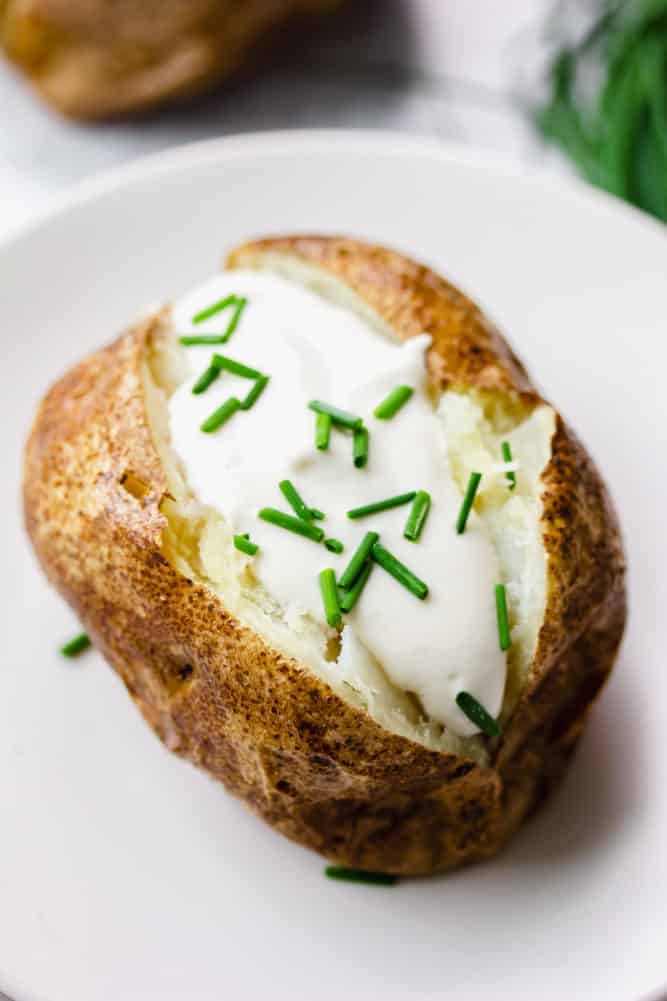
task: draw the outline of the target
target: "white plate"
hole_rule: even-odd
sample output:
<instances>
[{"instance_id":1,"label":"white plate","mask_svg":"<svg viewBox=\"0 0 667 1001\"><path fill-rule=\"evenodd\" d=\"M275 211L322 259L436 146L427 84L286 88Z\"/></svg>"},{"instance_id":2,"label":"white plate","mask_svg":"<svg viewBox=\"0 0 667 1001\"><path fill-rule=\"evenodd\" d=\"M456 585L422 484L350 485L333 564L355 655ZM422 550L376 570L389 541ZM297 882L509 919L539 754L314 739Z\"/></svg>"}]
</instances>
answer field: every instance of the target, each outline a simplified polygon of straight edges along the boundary
<instances>
[{"instance_id":1,"label":"white plate","mask_svg":"<svg viewBox=\"0 0 667 1001\"><path fill-rule=\"evenodd\" d=\"M154 999L452 999L633 1001L667 980L667 756L664 752L667 693L665 391L667 240L662 229L637 213L586 188L517 172L438 144L388 135L295 133L233 139L187 148L133 165L86 187L32 229L0 248L0 325L3 341L3 386L0 415L1 513L7 531L2 572L3 662L0 695L0 986L18 1001L126 1001ZM298 230L340 231L388 242L441 268L492 312L543 386L585 439L612 487L623 520L631 566L632 616L620 663L596 710L571 773L558 796L497 860L444 878L403 884L391 890L332 883L323 878L320 859L272 833L204 775L169 754L141 721L119 682L96 654L65 663L55 650L77 623L38 572L16 515L21 447L34 406L45 387L71 362L110 338L138 308L185 288L217 265L225 248L255 234Z\"/></svg>"}]
</instances>

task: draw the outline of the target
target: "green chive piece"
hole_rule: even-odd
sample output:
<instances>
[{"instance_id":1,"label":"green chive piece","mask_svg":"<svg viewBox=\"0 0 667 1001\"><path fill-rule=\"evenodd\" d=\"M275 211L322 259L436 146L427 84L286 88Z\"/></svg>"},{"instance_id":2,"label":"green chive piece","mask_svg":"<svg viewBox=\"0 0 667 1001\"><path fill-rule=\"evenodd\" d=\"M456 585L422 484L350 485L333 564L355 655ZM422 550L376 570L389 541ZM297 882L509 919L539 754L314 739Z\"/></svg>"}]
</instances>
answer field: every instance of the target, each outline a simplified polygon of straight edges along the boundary
<instances>
[{"instance_id":1,"label":"green chive piece","mask_svg":"<svg viewBox=\"0 0 667 1001\"><path fill-rule=\"evenodd\" d=\"M349 613L354 608L368 579L373 568L373 563L368 558L354 584L349 590L341 592L340 599L340 604L342 612Z\"/></svg>"},{"instance_id":2,"label":"green chive piece","mask_svg":"<svg viewBox=\"0 0 667 1001\"><path fill-rule=\"evenodd\" d=\"M232 305L236 306L239 300L235 294L231 294L207 307L202 310L193 316L191 323L198 324L217 314Z\"/></svg>"},{"instance_id":3,"label":"green chive piece","mask_svg":"<svg viewBox=\"0 0 667 1001\"><path fill-rule=\"evenodd\" d=\"M362 418L343 410L323 402L316 400L312 400L308 405L309 408L319 414L327 414L330 418L333 424L342 427L353 430L362 426Z\"/></svg>"},{"instance_id":4,"label":"green chive piece","mask_svg":"<svg viewBox=\"0 0 667 1001\"><path fill-rule=\"evenodd\" d=\"M511 647L511 639L508 620L508 615L506 599L506 592L504 584L498 584L495 588L495 592L500 650L505 651Z\"/></svg>"},{"instance_id":5,"label":"green chive piece","mask_svg":"<svg viewBox=\"0 0 667 1001\"><path fill-rule=\"evenodd\" d=\"M290 480L285 479L279 483L279 488L284 496L299 518L306 521L311 521L315 519L315 514L312 509L307 506ZM316 514L322 514L318 510Z\"/></svg>"},{"instance_id":6,"label":"green chive piece","mask_svg":"<svg viewBox=\"0 0 667 1001\"><path fill-rule=\"evenodd\" d=\"M212 334L208 335L183 335L179 337L179 342L184 346L207 345L220 345L225 343L226 339L226 334Z\"/></svg>"},{"instance_id":7,"label":"green chive piece","mask_svg":"<svg viewBox=\"0 0 667 1001\"><path fill-rule=\"evenodd\" d=\"M339 603L335 572L329 568L321 571L319 578L320 587L325 613L326 621L330 627L337 627L341 622L341 611Z\"/></svg>"},{"instance_id":8,"label":"green chive piece","mask_svg":"<svg viewBox=\"0 0 667 1001\"><path fill-rule=\"evenodd\" d=\"M500 735L501 729L498 723L478 701L469 693L465 691L460 691L456 697L456 704L472 723L476 725L482 732L491 737L496 737Z\"/></svg>"},{"instance_id":9,"label":"green chive piece","mask_svg":"<svg viewBox=\"0 0 667 1001\"><path fill-rule=\"evenodd\" d=\"M327 450L329 446L330 435L332 423L331 415L324 413L317 413L316 422L315 442L317 450Z\"/></svg>"},{"instance_id":10,"label":"green chive piece","mask_svg":"<svg viewBox=\"0 0 667 1001\"><path fill-rule=\"evenodd\" d=\"M347 511L347 517L351 519L357 519L407 504L415 499L416 495L415 490L407 493L392 497Z\"/></svg>"},{"instance_id":11,"label":"green chive piece","mask_svg":"<svg viewBox=\"0 0 667 1001\"><path fill-rule=\"evenodd\" d=\"M254 380L262 378L262 373L255 369L247 366L231 358L216 353L212 358L220 370L224 370L241 377Z\"/></svg>"},{"instance_id":12,"label":"green chive piece","mask_svg":"<svg viewBox=\"0 0 667 1001\"><path fill-rule=\"evenodd\" d=\"M431 501L430 495L425 491L419 490L416 495L403 533L405 538L416 543L419 539L430 509Z\"/></svg>"},{"instance_id":13,"label":"green chive piece","mask_svg":"<svg viewBox=\"0 0 667 1001\"><path fill-rule=\"evenodd\" d=\"M325 868L325 875L329 879L374 885L392 886L398 883L398 876L383 873L352 869L341 866L330 865Z\"/></svg>"},{"instance_id":14,"label":"green chive piece","mask_svg":"<svg viewBox=\"0 0 667 1001\"><path fill-rule=\"evenodd\" d=\"M507 441L503 441L501 445L501 449L503 460L506 462L512 462L512 455L510 443ZM516 476L514 471L505 472L510 491L516 488Z\"/></svg>"},{"instance_id":15,"label":"green chive piece","mask_svg":"<svg viewBox=\"0 0 667 1001\"><path fill-rule=\"evenodd\" d=\"M61 647L60 653L67 658L73 658L77 656L85 650L91 645L91 641L87 633L83 632L70 640Z\"/></svg>"},{"instance_id":16,"label":"green chive piece","mask_svg":"<svg viewBox=\"0 0 667 1001\"><path fill-rule=\"evenodd\" d=\"M377 542L372 548L372 558L386 571L420 600L424 600L428 594L428 586L394 556Z\"/></svg>"},{"instance_id":17,"label":"green chive piece","mask_svg":"<svg viewBox=\"0 0 667 1001\"><path fill-rule=\"evenodd\" d=\"M465 530L469 514L473 504L478 487L482 477L482 474L478 472L472 472L470 476L468 484L456 524L456 530L458 534L462 534Z\"/></svg>"},{"instance_id":18,"label":"green chive piece","mask_svg":"<svg viewBox=\"0 0 667 1001\"><path fill-rule=\"evenodd\" d=\"M385 420L393 418L398 411L409 401L415 391L412 387L405 385L399 385L392 390L376 408L373 415L378 419Z\"/></svg>"},{"instance_id":19,"label":"green chive piece","mask_svg":"<svg viewBox=\"0 0 667 1001\"><path fill-rule=\"evenodd\" d=\"M236 549L250 556L256 555L259 550L259 546L255 543L251 542L247 533L242 534L244 535L234 535L233 539Z\"/></svg>"},{"instance_id":20,"label":"green chive piece","mask_svg":"<svg viewBox=\"0 0 667 1001\"><path fill-rule=\"evenodd\" d=\"M241 408L241 403L236 397L232 397L227 400L202 423L201 428L201 432L210 433L216 431Z\"/></svg>"},{"instance_id":21,"label":"green chive piece","mask_svg":"<svg viewBox=\"0 0 667 1001\"><path fill-rule=\"evenodd\" d=\"M353 460L355 468L361 468L366 466L368 460L369 444L369 432L364 426L354 429L353 444Z\"/></svg>"},{"instance_id":22,"label":"green chive piece","mask_svg":"<svg viewBox=\"0 0 667 1001\"><path fill-rule=\"evenodd\" d=\"M192 388L192 394L198 395L206 391L215 380L219 377L221 369L216 360L221 356L213 355L210 365L202 374L195 383Z\"/></svg>"},{"instance_id":23,"label":"green chive piece","mask_svg":"<svg viewBox=\"0 0 667 1001\"><path fill-rule=\"evenodd\" d=\"M244 410L249 410L259 398L270 381L270 376L260 376L256 381L253 387L241 403L241 408Z\"/></svg>"},{"instance_id":24,"label":"green chive piece","mask_svg":"<svg viewBox=\"0 0 667 1001\"><path fill-rule=\"evenodd\" d=\"M370 531L366 534L351 559L348 565L339 579L339 584L342 589L347 590L352 588L363 569L366 562L370 556L374 545L376 544L379 538L379 533Z\"/></svg>"},{"instance_id":25,"label":"green chive piece","mask_svg":"<svg viewBox=\"0 0 667 1001\"><path fill-rule=\"evenodd\" d=\"M325 548L329 551L338 554L342 553L344 550L344 544L340 540L333 538L326 538L324 542Z\"/></svg>"},{"instance_id":26,"label":"green chive piece","mask_svg":"<svg viewBox=\"0 0 667 1001\"><path fill-rule=\"evenodd\" d=\"M244 297L238 297L236 307L224 335L224 343L230 339L236 328L247 303L247 299Z\"/></svg>"},{"instance_id":27,"label":"green chive piece","mask_svg":"<svg viewBox=\"0 0 667 1001\"><path fill-rule=\"evenodd\" d=\"M179 338L180 343L186 346L223 344L228 341L236 328L242 313L247 303L247 298L231 295L207 308L194 316L192 320L193 324L200 323L231 305L236 306L226 329L223 333L203 335L184 335Z\"/></svg>"},{"instance_id":28,"label":"green chive piece","mask_svg":"<svg viewBox=\"0 0 667 1001\"><path fill-rule=\"evenodd\" d=\"M318 543L322 541L324 537L324 531L318 526L298 518L292 516L273 508L262 508L259 513L259 517L263 520L269 523L303 536Z\"/></svg>"},{"instance_id":29,"label":"green chive piece","mask_svg":"<svg viewBox=\"0 0 667 1001\"><path fill-rule=\"evenodd\" d=\"M311 517L315 520L324 520L325 516L324 512L323 512L318 509L314 508L310 508Z\"/></svg>"}]
</instances>

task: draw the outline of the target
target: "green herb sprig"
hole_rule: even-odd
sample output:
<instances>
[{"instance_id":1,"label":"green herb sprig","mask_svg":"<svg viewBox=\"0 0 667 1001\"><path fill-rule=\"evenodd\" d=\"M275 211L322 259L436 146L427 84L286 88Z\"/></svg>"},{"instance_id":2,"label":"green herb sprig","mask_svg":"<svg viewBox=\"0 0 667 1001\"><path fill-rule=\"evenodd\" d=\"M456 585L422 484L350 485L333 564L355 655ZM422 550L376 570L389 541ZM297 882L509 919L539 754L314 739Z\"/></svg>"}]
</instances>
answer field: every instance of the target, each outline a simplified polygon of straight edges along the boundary
<instances>
[{"instance_id":1,"label":"green herb sprig","mask_svg":"<svg viewBox=\"0 0 667 1001\"><path fill-rule=\"evenodd\" d=\"M306 521L321 520L324 518L324 514L317 509L313 509L306 504L291 481L286 478L279 483L279 488L281 492L299 518Z\"/></svg>"},{"instance_id":2,"label":"green herb sprig","mask_svg":"<svg viewBox=\"0 0 667 1001\"><path fill-rule=\"evenodd\" d=\"M274 508L267 507L260 510L258 516L264 521L319 543L323 540L325 534L322 528L300 518L294 517Z\"/></svg>"},{"instance_id":3,"label":"green herb sprig","mask_svg":"<svg viewBox=\"0 0 667 1001\"><path fill-rule=\"evenodd\" d=\"M462 534L465 530L470 512L480 483L482 478L482 474L478 472L471 472L469 480L456 523L456 528L457 534Z\"/></svg>"},{"instance_id":4,"label":"green herb sprig","mask_svg":"<svg viewBox=\"0 0 667 1001\"><path fill-rule=\"evenodd\" d=\"M409 540L415 542L419 540L429 512L431 504L431 498L428 492L420 490L415 496L404 530L404 537Z\"/></svg>"},{"instance_id":5,"label":"green herb sprig","mask_svg":"<svg viewBox=\"0 0 667 1001\"><path fill-rule=\"evenodd\" d=\"M364 566L370 557L374 546L379 539L379 533L370 531L365 535L340 578L339 583L341 588L345 590L352 588L364 568Z\"/></svg>"},{"instance_id":6,"label":"green herb sprig","mask_svg":"<svg viewBox=\"0 0 667 1001\"><path fill-rule=\"evenodd\" d=\"M404 385L399 385L393 389L377 407L374 411L374 415L377 419L384 420L388 420L394 417L398 412L410 399L415 391L412 387Z\"/></svg>"},{"instance_id":7,"label":"green herb sprig","mask_svg":"<svg viewBox=\"0 0 667 1001\"><path fill-rule=\"evenodd\" d=\"M512 453L509 441L503 441L501 444L501 452L503 459L503 461L507 463L512 462ZM512 470L508 470L505 475L510 490L514 490L516 486L516 473Z\"/></svg>"},{"instance_id":8,"label":"green herb sprig","mask_svg":"<svg viewBox=\"0 0 667 1001\"><path fill-rule=\"evenodd\" d=\"M259 552L259 546L250 540L248 533L245 533L241 535L234 535L233 540L235 548L247 555L254 556Z\"/></svg>"},{"instance_id":9,"label":"green herb sprig","mask_svg":"<svg viewBox=\"0 0 667 1001\"><path fill-rule=\"evenodd\" d=\"M73 658L77 656L91 646L91 641L87 633L82 632L67 642L60 648L60 652L64 657Z\"/></svg>"},{"instance_id":10,"label":"green herb sprig","mask_svg":"<svg viewBox=\"0 0 667 1001\"><path fill-rule=\"evenodd\" d=\"M340 597L340 602L341 610L345 613L349 613L355 606L367 582L373 568L373 564L370 559L367 559L362 568L355 582L349 590L341 590Z\"/></svg>"},{"instance_id":11,"label":"green herb sprig","mask_svg":"<svg viewBox=\"0 0 667 1001\"><path fill-rule=\"evenodd\" d=\"M495 586L495 592L500 650L505 651L509 649L511 645L511 636L509 626L505 587L503 583Z\"/></svg>"},{"instance_id":12,"label":"green herb sprig","mask_svg":"<svg viewBox=\"0 0 667 1001\"><path fill-rule=\"evenodd\" d=\"M456 704L472 723L488 736L493 737L498 737L501 731L499 724L488 712L480 702L469 693L465 691L460 691L456 697Z\"/></svg>"},{"instance_id":13,"label":"green herb sprig","mask_svg":"<svg viewBox=\"0 0 667 1001\"><path fill-rule=\"evenodd\" d=\"M325 868L325 874L328 879L343 881L373 885L386 886L393 886L399 881L396 875L353 869L341 866L331 865Z\"/></svg>"},{"instance_id":14,"label":"green herb sprig","mask_svg":"<svg viewBox=\"0 0 667 1001\"><path fill-rule=\"evenodd\" d=\"M416 491L411 491L406 493L388 498L346 511L348 519L357 519L385 511L409 503L415 499L416 495Z\"/></svg>"},{"instance_id":15,"label":"green herb sprig","mask_svg":"<svg viewBox=\"0 0 667 1001\"><path fill-rule=\"evenodd\" d=\"M319 578L320 587L326 620L329 626L334 628L340 625L342 619L335 573L333 569L328 568L321 571Z\"/></svg>"},{"instance_id":16,"label":"green herb sprig","mask_svg":"<svg viewBox=\"0 0 667 1001\"><path fill-rule=\"evenodd\" d=\"M423 600L428 596L429 590L427 585L378 542L373 547L371 555L374 561L419 599Z\"/></svg>"},{"instance_id":17,"label":"green herb sprig","mask_svg":"<svg viewBox=\"0 0 667 1001\"><path fill-rule=\"evenodd\" d=\"M334 425L348 429L353 430L362 426L363 422L362 418L349 412L318 400L313 400L307 406L319 415L324 414L328 416Z\"/></svg>"},{"instance_id":18,"label":"green herb sprig","mask_svg":"<svg viewBox=\"0 0 667 1001\"><path fill-rule=\"evenodd\" d=\"M546 138L559 146L573 161L582 175L594 184L632 203L667 223L667 0L600 0L598 19L579 45L561 44L553 59L548 72L549 98L535 113L536 124ZM556 8L551 31L559 30L560 8Z\"/></svg>"}]
</instances>

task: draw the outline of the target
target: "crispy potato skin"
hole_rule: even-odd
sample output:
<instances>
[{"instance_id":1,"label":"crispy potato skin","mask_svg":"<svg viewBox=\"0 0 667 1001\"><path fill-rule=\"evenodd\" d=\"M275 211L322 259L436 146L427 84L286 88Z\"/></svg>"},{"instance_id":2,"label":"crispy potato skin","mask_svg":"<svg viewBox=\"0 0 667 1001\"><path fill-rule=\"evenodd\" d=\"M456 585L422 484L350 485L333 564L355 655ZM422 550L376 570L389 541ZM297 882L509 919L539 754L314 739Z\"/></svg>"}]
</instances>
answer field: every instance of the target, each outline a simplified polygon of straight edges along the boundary
<instances>
[{"instance_id":1,"label":"crispy potato skin","mask_svg":"<svg viewBox=\"0 0 667 1001\"><path fill-rule=\"evenodd\" d=\"M559 417L544 481L543 538L547 554L547 605L529 680L499 740L490 744L491 766L431 750L385 730L294 661L283 657L233 617L207 588L180 575L161 555L161 534L166 524L159 505L168 487L152 439L143 398L141 366L148 340L159 335L160 318L141 324L72 370L48 393L38 413L26 450L24 493L26 526L46 574L78 613L95 642L120 675L142 713L168 747L208 770L280 832L344 865L405 875L431 874L494 854L560 778L582 729L589 708L613 664L625 623L624 560L617 521L602 481L586 451ZM306 237L259 241L233 252L229 266L252 266L265 252L295 255L348 282L404 339L426 330L434 337L428 369L434 384L463 386L506 393L530 407L539 401L521 364L474 304L435 273L391 251L345 239ZM145 496L137 499L122 484L128 472L149 486Z\"/></svg>"},{"instance_id":2,"label":"crispy potato skin","mask_svg":"<svg viewBox=\"0 0 667 1001\"><path fill-rule=\"evenodd\" d=\"M193 93L229 76L250 59L258 44L272 33L278 36L284 22L293 16L324 13L340 5L340 0L143 0L0 0L0 44L9 58L28 76L40 96L67 116L86 119L105 118L137 112L170 99Z\"/></svg>"}]
</instances>

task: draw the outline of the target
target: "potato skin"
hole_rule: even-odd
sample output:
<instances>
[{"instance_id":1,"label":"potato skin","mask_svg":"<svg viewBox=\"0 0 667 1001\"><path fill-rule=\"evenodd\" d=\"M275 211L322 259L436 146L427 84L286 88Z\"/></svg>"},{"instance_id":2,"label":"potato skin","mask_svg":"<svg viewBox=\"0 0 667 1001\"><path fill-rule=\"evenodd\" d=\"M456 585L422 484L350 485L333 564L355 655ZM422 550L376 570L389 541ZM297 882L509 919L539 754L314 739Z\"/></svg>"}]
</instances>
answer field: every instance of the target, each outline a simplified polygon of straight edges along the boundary
<instances>
[{"instance_id":1,"label":"potato skin","mask_svg":"<svg viewBox=\"0 0 667 1001\"><path fill-rule=\"evenodd\" d=\"M528 682L499 740L489 742L490 767L454 755L436 752L385 730L293 660L279 654L233 617L207 588L180 575L161 555L161 534L166 524L159 505L168 488L153 442L144 404L140 365L149 340L160 335L160 317L144 322L69 372L47 395L39 411L26 450L24 489L26 527L48 577L75 609L97 645L122 678L144 716L169 748L203 767L280 832L344 865L405 875L435 873L494 854L559 779L582 730L589 707L612 666L625 623L624 561L617 521L603 483L583 447L559 416L551 461L544 472L543 538L547 553L547 607ZM521 364L474 304L436 274L393 252L350 240L324 236L263 240L233 252L229 266L254 266L266 252L294 255L333 274L353 287L404 339L426 330L434 337L428 364L432 382L504 393L530 407L539 401ZM139 499L122 485L128 471L149 486Z\"/></svg>"},{"instance_id":2,"label":"potato skin","mask_svg":"<svg viewBox=\"0 0 667 1001\"><path fill-rule=\"evenodd\" d=\"M9 58L25 72L42 98L67 116L86 119L106 118L137 112L164 101L197 92L230 75L251 58L259 42L280 33L283 23L292 16L323 13L337 7L343 0L148 0L0 0L0 44Z\"/></svg>"}]
</instances>

